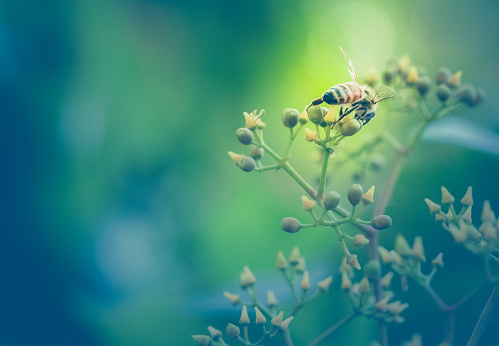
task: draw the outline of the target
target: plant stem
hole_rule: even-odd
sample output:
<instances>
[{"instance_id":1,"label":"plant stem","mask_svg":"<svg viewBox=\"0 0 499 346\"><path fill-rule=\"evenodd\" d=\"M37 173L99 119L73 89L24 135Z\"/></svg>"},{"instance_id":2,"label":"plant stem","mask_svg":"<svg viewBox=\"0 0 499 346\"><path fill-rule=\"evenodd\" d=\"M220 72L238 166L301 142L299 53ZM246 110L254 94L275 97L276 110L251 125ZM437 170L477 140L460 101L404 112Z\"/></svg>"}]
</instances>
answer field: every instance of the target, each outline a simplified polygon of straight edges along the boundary
<instances>
[{"instance_id":1,"label":"plant stem","mask_svg":"<svg viewBox=\"0 0 499 346\"><path fill-rule=\"evenodd\" d=\"M477 345L493 312L494 308L499 301L499 285L496 285L493 290L488 300L478 321L468 342L467 346L473 346Z\"/></svg>"},{"instance_id":2,"label":"plant stem","mask_svg":"<svg viewBox=\"0 0 499 346\"><path fill-rule=\"evenodd\" d=\"M321 172L319 184L317 192L317 200L321 202L324 198L324 194L326 182L326 180L328 165L330 154L326 148L324 148L323 162Z\"/></svg>"},{"instance_id":3,"label":"plant stem","mask_svg":"<svg viewBox=\"0 0 499 346\"><path fill-rule=\"evenodd\" d=\"M357 312L354 311L347 315L342 319L332 326L325 331L310 343L309 342L308 346L316 346L321 344L327 340L335 331L348 322L358 316Z\"/></svg>"}]
</instances>

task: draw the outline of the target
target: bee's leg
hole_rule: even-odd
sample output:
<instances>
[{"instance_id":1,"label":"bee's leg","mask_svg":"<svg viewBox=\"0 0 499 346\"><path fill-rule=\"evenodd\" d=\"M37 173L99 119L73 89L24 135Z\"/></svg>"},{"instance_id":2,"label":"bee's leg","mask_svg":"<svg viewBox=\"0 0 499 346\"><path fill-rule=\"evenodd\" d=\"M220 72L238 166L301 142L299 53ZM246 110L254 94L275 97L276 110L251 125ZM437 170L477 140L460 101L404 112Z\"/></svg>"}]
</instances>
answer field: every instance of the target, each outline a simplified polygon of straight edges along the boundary
<instances>
[{"instance_id":1,"label":"bee's leg","mask_svg":"<svg viewBox=\"0 0 499 346\"><path fill-rule=\"evenodd\" d=\"M339 121L346 116L357 109L360 106L356 105L355 106L349 109L350 108L346 108L344 113L343 111L342 113L342 109L341 107L340 113L340 117L339 115L338 121Z\"/></svg>"}]
</instances>

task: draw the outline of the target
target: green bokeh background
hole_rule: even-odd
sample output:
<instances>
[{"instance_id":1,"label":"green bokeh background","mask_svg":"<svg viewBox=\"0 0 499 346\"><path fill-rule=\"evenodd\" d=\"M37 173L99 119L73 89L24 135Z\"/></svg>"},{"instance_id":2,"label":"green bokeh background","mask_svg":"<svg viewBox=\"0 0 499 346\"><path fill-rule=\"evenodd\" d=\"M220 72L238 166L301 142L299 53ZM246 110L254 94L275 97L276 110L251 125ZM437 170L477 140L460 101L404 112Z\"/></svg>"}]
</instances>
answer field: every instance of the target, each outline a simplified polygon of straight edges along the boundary
<instances>
[{"instance_id":1,"label":"green bokeh background","mask_svg":"<svg viewBox=\"0 0 499 346\"><path fill-rule=\"evenodd\" d=\"M239 313L220 295L224 290L237 291L239 271L248 264L259 279L260 294L273 287L283 303L291 303L283 282L274 269L275 254L282 249L286 254L297 244L307 258L313 282L331 274L335 277L331 295L317 300L292 322L296 345L303 345L350 311L338 286L337 267L342 255L331 232L302 232L292 235L280 231L280 219L285 216L307 217L300 205L301 190L283 172L249 175L235 168L226 151L245 152L233 132L244 124L241 112L265 108L267 142L281 152L288 134L279 122L282 109L289 107L301 109L330 86L350 79L339 45L349 53L361 77L373 67L382 68L389 58L406 53L432 75L440 65L465 72L462 80L484 88L490 97L482 107L465 111L457 117L472 121L495 135L498 131L499 4L495 0L343 1L95 1L15 1L0 3L0 108L2 115L2 218L0 312L0 345L190 345L189 334L203 334L208 324L223 330L227 322L237 321ZM491 200L492 207L499 211L497 155L449 144L422 142L408 160L388 210L394 221L393 227L383 233L380 241L390 249L396 234L402 231L411 242L416 235L423 235L428 258L443 250L446 267L435 280L435 289L450 303L457 301L483 278L479 259L453 243L452 238L434 223L422 201L426 197L439 201L441 184L460 197L473 184L475 201ZM412 284L410 292L401 292L400 299L409 302L405 324L388 329L394 346L421 331L424 344L435 345L443 339L442 317L424 292ZM484 288L464 306L456 321L456 343L465 345L490 291ZM334 339L338 345L365 345L377 335L374 322L359 319L339 332ZM310 154L310 144L299 142L292 163L312 182L319 169ZM382 111L362 134L388 126L403 136L414 122L402 116L382 116ZM344 193L352 181L348 168L335 175L330 187ZM498 345L497 333L491 327L485 332L483 345ZM366 187L383 184L384 172L367 176ZM498 312L494 314L490 325L499 325ZM480 207L473 212L478 220ZM366 251L358 251L364 261Z\"/></svg>"}]
</instances>

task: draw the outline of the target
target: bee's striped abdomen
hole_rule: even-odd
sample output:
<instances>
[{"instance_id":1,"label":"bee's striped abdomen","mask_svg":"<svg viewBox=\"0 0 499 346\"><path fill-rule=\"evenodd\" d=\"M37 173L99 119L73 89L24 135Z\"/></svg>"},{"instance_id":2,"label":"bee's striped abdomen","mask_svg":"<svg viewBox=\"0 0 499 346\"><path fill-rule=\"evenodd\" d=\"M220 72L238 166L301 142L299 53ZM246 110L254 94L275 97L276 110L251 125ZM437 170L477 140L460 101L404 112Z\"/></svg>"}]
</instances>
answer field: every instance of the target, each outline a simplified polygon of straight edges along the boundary
<instances>
[{"instance_id":1,"label":"bee's striped abdomen","mask_svg":"<svg viewBox=\"0 0 499 346\"><path fill-rule=\"evenodd\" d=\"M360 86L356 83L352 82L340 84L332 87L323 94L322 100L327 103L331 105L348 104L354 102L358 100L362 97L362 90Z\"/></svg>"}]
</instances>

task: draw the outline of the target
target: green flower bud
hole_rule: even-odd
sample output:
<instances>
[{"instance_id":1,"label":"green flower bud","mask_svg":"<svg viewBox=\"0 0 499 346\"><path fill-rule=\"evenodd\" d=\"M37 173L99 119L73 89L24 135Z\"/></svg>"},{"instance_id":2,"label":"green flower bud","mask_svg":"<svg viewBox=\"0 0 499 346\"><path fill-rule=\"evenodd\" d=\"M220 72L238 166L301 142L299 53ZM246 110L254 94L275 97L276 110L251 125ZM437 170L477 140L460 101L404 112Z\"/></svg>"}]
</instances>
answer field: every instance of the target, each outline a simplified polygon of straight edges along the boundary
<instances>
[{"instance_id":1,"label":"green flower bud","mask_svg":"<svg viewBox=\"0 0 499 346\"><path fill-rule=\"evenodd\" d=\"M324 206L326 210L331 210L335 209L338 205L340 201L340 195L335 191L329 191L325 193L324 200Z\"/></svg>"},{"instance_id":2,"label":"green flower bud","mask_svg":"<svg viewBox=\"0 0 499 346\"><path fill-rule=\"evenodd\" d=\"M197 343L197 345L203 346L207 346L208 345L211 343L211 338L205 335L191 335L192 339Z\"/></svg>"},{"instance_id":3,"label":"green flower bud","mask_svg":"<svg viewBox=\"0 0 499 346\"><path fill-rule=\"evenodd\" d=\"M437 94L437 99L438 97L439 101L444 102L448 100L452 93L452 92L449 87L446 84L442 84L438 86L436 90Z\"/></svg>"},{"instance_id":4,"label":"green flower bud","mask_svg":"<svg viewBox=\"0 0 499 346\"><path fill-rule=\"evenodd\" d=\"M431 214L436 214L440 213L441 209L441 206L435 203L429 199L427 198L425 198L424 202L428 205Z\"/></svg>"},{"instance_id":5,"label":"green flower bud","mask_svg":"<svg viewBox=\"0 0 499 346\"><path fill-rule=\"evenodd\" d=\"M319 291L324 292L329 292L329 288L332 282L333 278L332 276L328 276L327 278L323 280L318 283L318 287Z\"/></svg>"},{"instance_id":6,"label":"green flower bud","mask_svg":"<svg viewBox=\"0 0 499 346\"><path fill-rule=\"evenodd\" d=\"M246 172L250 172L254 170L256 165L255 161L253 158L245 156L243 156L239 162L238 165L242 170Z\"/></svg>"},{"instance_id":7,"label":"green flower bud","mask_svg":"<svg viewBox=\"0 0 499 346\"><path fill-rule=\"evenodd\" d=\"M363 269L365 277L369 279L373 279L373 280L379 277L381 273L381 266L379 261L377 260L371 260L365 264Z\"/></svg>"},{"instance_id":8,"label":"green flower bud","mask_svg":"<svg viewBox=\"0 0 499 346\"><path fill-rule=\"evenodd\" d=\"M279 327L281 326L282 322L283 315L283 311L281 311L278 315L271 320L271 322L274 326Z\"/></svg>"},{"instance_id":9,"label":"green flower bud","mask_svg":"<svg viewBox=\"0 0 499 346\"><path fill-rule=\"evenodd\" d=\"M242 325L246 325L250 324L250 320L247 312L247 308L244 304L242 307L241 317L240 315L239 324Z\"/></svg>"},{"instance_id":10,"label":"green flower bud","mask_svg":"<svg viewBox=\"0 0 499 346\"><path fill-rule=\"evenodd\" d=\"M282 120L285 127L292 128L297 125L299 118L300 114L298 110L290 108L285 108L282 115Z\"/></svg>"},{"instance_id":11,"label":"green flower bud","mask_svg":"<svg viewBox=\"0 0 499 346\"><path fill-rule=\"evenodd\" d=\"M459 88L456 92L456 95L459 100L460 101L465 104L469 106L473 105L477 96L477 94L476 90L472 85L468 84L465 84Z\"/></svg>"},{"instance_id":12,"label":"green flower bud","mask_svg":"<svg viewBox=\"0 0 499 346\"><path fill-rule=\"evenodd\" d=\"M469 186L464 196L461 200L461 204L464 206L472 206L473 204L472 190L472 186Z\"/></svg>"},{"instance_id":13,"label":"green flower bud","mask_svg":"<svg viewBox=\"0 0 499 346\"><path fill-rule=\"evenodd\" d=\"M433 260L432 261L432 265L436 267L439 266L437 267L443 268L444 264L443 259L442 261L443 253L439 253L435 259Z\"/></svg>"},{"instance_id":14,"label":"green flower bud","mask_svg":"<svg viewBox=\"0 0 499 346\"><path fill-rule=\"evenodd\" d=\"M388 69L384 71L382 75L384 83L385 84L390 84L394 77L396 73L395 69L393 68L388 68Z\"/></svg>"},{"instance_id":15,"label":"green flower bud","mask_svg":"<svg viewBox=\"0 0 499 346\"><path fill-rule=\"evenodd\" d=\"M431 80L430 78L426 76L422 76L416 84L416 87L418 91L421 96L425 96L429 91L431 87Z\"/></svg>"},{"instance_id":16,"label":"green flower bud","mask_svg":"<svg viewBox=\"0 0 499 346\"><path fill-rule=\"evenodd\" d=\"M436 82L438 85L443 84L447 84L452 77L452 73L450 69L446 67L440 67L437 71L436 78Z\"/></svg>"},{"instance_id":17,"label":"green flower bud","mask_svg":"<svg viewBox=\"0 0 499 346\"><path fill-rule=\"evenodd\" d=\"M219 330L211 326L208 326L207 328L209 332L212 339L216 340L222 336L222 332Z\"/></svg>"},{"instance_id":18,"label":"green flower bud","mask_svg":"<svg viewBox=\"0 0 499 346\"><path fill-rule=\"evenodd\" d=\"M371 220L371 223L372 227L378 230L382 230L391 227L392 223L392 218L387 215L378 215Z\"/></svg>"},{"instance_id":19,"label":"green flower bud","mask_svg":"<svg viewBox=\"0 0 499 346\"><path fill-rule=\"evenodd\" d=\"M298 264L300 261L301 256L300 255L299 247L295 246L292 250L288 258L289 262L294 266Z\"/></svg>"},{"instance_id":20,"label":"green flower bud","mask_svg":"<svg viewBox=\"0 0 499 346\"><path fill-rule=\"evenodd\" d=\"M254 308L255 310L256 320L256 324L264 324L266 323L266 319L265 317L258 308L258 307L255 306Z\"/></svg>"},{"instance_id":21,"label":"green flower bud","mask_svg":"<svg viewBox=\"0 0 499 346\"><path fill-rule=\"evenodd\" d=\"M294 233L298 232L301 228L301 224L296 218L290 217L284 217L281 222L281 229L289 233Z\"/></svg>"},{"instance_id":22,"label":"green flower bud","mask_svg":"<svg viewBox=\"0 0 499 346\"><path fill-rule=\"evenodd\" d=\"M362 123L360 122L356 119L348 119L341 127L341 133L345 136L351 136L357 133L362 127Z\"/></svg>"},{"instance_id":23,"label":"green flower bud","mask_svg":"<svg viewBox=\"0 0 499 346\"><path fill-rule=\"evenodd\" d=\"M364 294L369 292L371 289L370 284L368 278L365 277L360 281L359 286L359 292Z\"/></svg>"},{"instance_id":24,"label":"green flower bud","mask_svg":"<svg viewBox=\"0 0 499 346\"><path fill-rule=\"evenodd\" d=\"M356 205L360 203L362 201L363 195L363 189L361 185L357 184L353 184L348 191L348 197L349 201L352 205Z\"/></svg>"},{"instance_id":25,"label":"green flower bud","mask_svg":"<svg viewBox=\"0 0 499 346\"><path fill-rule=\"evenodd\" d=\"M250 156L255 160L260 160L263 158L264 154L264 149L260 147L256 147L256 146L251 149Z\"/></svg>"},{"instance_id":26,"label":"green flower bud","mask_svg":"<svg viewBox=\"0 0 499 346\"><path fill-rule=\"evenodd\" d=\"M477 106L484 101L487 97L487 95L485 91L481 88L477 88L476 91L476 96L471 105L472 106Z\"/></svg>"},{"instance_id":27,"label":"green flower bud","mask_svg":"<svg viewBox=\"0 0 499 346\"><path fill-rule=\"evenodd\" d=\"M286 331L290 323L294 318L295 317L291 316L289 317L283 321L282 320L281 327L280 325L281 330Z\"/></svg>"},{"instance_id":28,"label":"green flower bud","mask_svg":"<svg viewBox=\"0 0 499 346\"><path fill-rule=\"evenodd\" d=\"M316 124L320 124L323 120L323 114L322 109L320 106L316 105L317 106L310 106L307 110L308 119L313 123Z\"/></svg>"},{"instance_id":29,"label":"green flower bud","mask_svg":"<svg viewBox=\"0 0 499 346\"><path fill-rule=\"evenodd\" d=\"M410 256L413 254L410 245L402 234L397 234L394 247L395 251L401 255L402 256Z\"/></svg>"},{"instance_id":30,"label":"green flower bud","mask_svg":"<svg viewBox=\"0 0 499 346\"><path fill-rule=\"evenodd\" d=\"M226 334L229 339L236 339L239 337L240 333L240 328L230 323L228 323L226 330Z\"/></svg>"},{"instance_id":31,"label":"green flower bud","mask_svg":"<svg viewBox=\"0 0 499 346\"><path fill-rule=\"evenodd\" d=\"M276 265L278 269L282 270L286 269L289 265L282 251L279 251L277 257Z\"/></svg>"},{"instance_id":32,"label":"green flower bud","mask_svg":"<svg viewBox=\"0 0 499 346\"><path fill-rule=\"evenodd\" d=\"M253 133L247 128L239 128L236 132L236 136L237 138L242 144L247 145L251 144L253 140Z\"/></svg>"}]
</instances>

